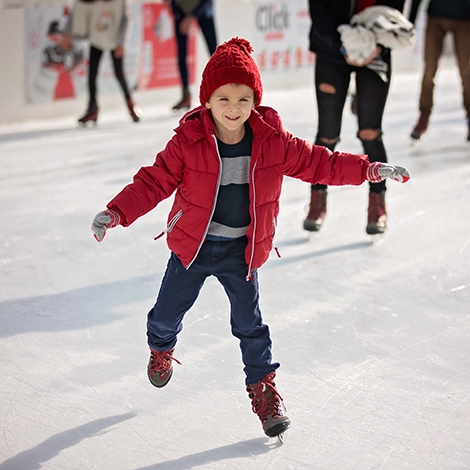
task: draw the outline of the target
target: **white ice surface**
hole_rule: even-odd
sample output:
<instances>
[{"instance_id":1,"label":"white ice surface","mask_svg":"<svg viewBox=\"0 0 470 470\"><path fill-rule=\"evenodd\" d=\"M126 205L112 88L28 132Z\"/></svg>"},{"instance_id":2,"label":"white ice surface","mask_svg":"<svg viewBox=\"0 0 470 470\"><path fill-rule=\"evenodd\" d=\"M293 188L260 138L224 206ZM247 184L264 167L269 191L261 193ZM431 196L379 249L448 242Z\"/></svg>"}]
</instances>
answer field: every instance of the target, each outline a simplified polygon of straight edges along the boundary
<instances>
[{"instance_id":1,"label":"white ice surface","mask_svg":"<svg viewBox=\"0 0 470 470\"><path fill-rule=\"evenodd\" d=\"M154 154L165 145L178 121L165 107L140 103L146 115L140 124L133 124L123 110L102 114L98 128L77 130L75 117L0 126L0 417L0 470L52 470L315 469L470 469L470 153L457 70L452 64L438 74L435 109L427 139L413 148L408 137L417 116L418 72L395 75L384 121L384 136L390 162L408 166L414 178L404 186L390 181L387 197L389 217L387 234L373 245L365 233L367 186L330 188L328 216L320 234L310 237L301 227L308 200L308 184L285 179L276 243L283 257L272 256L260 272L262 311L272 333L274 359L282 362L276 379L293 425L283 446L265 436L246 394L238 343L229 330L228 302L220 285L210 278L184 323L175 354L181 362L167 388L157 390L147 380L146 314L154 301L169 253L164 240L152 240L163 228L171 201L167 201L127 229L118 226L99 245L90 233L91 218L129 181L140 166L153 163ZM313 139L317 125L313 86L289 91L266 91L263 102L280 110L286 128L302 138ZM340 150L361 152L354 118L346 108Z\"/></svg>"}]
</instances>

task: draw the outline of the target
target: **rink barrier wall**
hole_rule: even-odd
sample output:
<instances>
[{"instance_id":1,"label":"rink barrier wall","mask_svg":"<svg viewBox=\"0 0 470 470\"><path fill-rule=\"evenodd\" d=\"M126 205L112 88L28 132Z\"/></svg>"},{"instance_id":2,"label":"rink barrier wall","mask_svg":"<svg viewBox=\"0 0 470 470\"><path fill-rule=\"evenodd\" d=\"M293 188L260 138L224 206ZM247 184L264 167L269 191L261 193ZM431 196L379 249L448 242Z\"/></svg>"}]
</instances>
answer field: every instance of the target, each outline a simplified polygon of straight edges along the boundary
<instances>
[{"instance_id":1,"label":"rink barrier wall","mask_svg":"<svg viewBox=\"0 0 470 470\"><path fill-rule=\"evenodd\" d=\"M71 6L73 2L62 0L0 0L0 62L2 66L0 77L0 123L4 123L70 116L82 113L86 106L86 98L82 96L76 98L36 103L28 102L26 90L27 57L26 50L26 12L28 8L45 8L53 6ZM259 20L259 8L267 10L272 3L276 3L279 8L283 8L281 0L262 1L258 0L214 0L215 18L219 42L227 40L234 36L245 37L253 43L256 50L265 46L260 43L260 35L255 22ZM294 69L274 71L262 71L264 90L285 89L301 86L312 86L313 95L313 61L311 66L305 66ZM135 98L142 108L151 103L171 105L180 98L180 86L161 88L135 92ZM416 69L420 66L421 46L419 41L414 47L394 53L394 70ZM193 97L197 97L199 84L198 79L208 58L208 54L201 34L197 34L196 47L196 82L192 85ZM124 106L122 96L118 92L100 95L100 105L104 108L110 109ZM307 31L302 31L302 39L307 47ZM128 5L142 3L140 0L128 0ZM307 0L295 0L305 3L304 17L308 7ZM274 20L268 19L263 21L282 21L282 17ZM252 23L245 20L252 17ZM149 3L162 3L161 0Z\"/></svg>"}]
</instances>

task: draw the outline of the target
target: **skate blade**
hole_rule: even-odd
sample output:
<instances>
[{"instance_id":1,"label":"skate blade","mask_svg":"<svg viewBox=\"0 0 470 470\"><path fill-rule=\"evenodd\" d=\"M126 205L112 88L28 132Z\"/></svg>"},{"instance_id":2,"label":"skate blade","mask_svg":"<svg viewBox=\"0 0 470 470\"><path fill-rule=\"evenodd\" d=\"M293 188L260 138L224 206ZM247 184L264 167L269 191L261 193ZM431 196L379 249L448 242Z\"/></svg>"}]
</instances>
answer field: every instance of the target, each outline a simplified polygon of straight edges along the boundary
<instances>
[{"instance_id":1,"label":"skate blade","mask_svg":"<svg viewBox=\"0 0 470 470\"><path fill-rule=\"evenodd\" d=\"M279 444L283 445L285 442L286 436L285 438L285 433L282 433L277 436Z\"/></svg>"},{"instance_id":2,"label":"skate blade","mask_svg":"<svg viewBox=\"0 0 470 470\"><path fill-rule=\"evenodd\" d=\"M265 434L269 437L275 438L279 438L279 436L284 434L291 426L291 425L290 421L285 421L277 424L266 431L265 430Z\"/></svg>"},{"instance_id":3,"label":"skate blade","mask_svg":"<svg viewBox=\"0 0 470 470\"><path fill-rule=\"evenodd\" d=\"M178 109L171 109L171 115L174 117L181 117L191 109L189 108L180 108Z\"/></svg>"},{"instance_id":4,"label":"skate blade","mask_svg":"<svg viewBox=\"0 0 470 470\"><path fill-rule=\"evenodd\" d=\"M307 240L308 242L313 241L320 237L321 236L319 232L318 231L314 232L307 231Z\"/></svg>"},{"instance_id":5,"label":"skate blade","mask_svg":"<svg viewBox=\"0 0 470 470\"><path fill-rule=\"evenodd\" d=\"M97 121L88 121L84 122L78 122L78 128L82 129L85 128L93 128L97 126Z\"/></svg>"},{"instance_id":6,"label":"skate blade","mask_svg":"<svg viewBox=\"0 0 470 470\"><path fill-rule=\"evenodd\" d=\"M424 135L419 138L415 138L411 137L410 142L411 147L418 147L422 144L425 139L425 137Z\"/></svg>"},{"instance_id":7,"label":"skate blade","mask_svg":"<svg viewBox=\"0 0 470 470\"><path fill-rule=\"evenodd\" d=\"M385 233L376 233L378 234L373 234L369 235L369 237L371 245L375 245L380 243L383 240Z\"/></svg>"}]
</instances>

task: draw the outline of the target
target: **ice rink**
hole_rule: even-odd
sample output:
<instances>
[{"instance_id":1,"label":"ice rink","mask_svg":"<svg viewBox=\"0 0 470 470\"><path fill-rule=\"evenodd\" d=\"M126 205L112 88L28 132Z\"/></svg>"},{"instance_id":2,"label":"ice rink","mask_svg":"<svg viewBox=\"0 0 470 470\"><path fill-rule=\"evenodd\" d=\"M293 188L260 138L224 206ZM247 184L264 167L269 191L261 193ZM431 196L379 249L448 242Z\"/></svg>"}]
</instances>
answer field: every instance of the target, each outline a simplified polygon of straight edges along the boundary
<instances>
[{"instance_id":1,"label":"ice rink","mask_svg":"<svg viewBox=\"0 0 470 470\"><path fill-rule=\"evenodd\" d=\"M310 191L307 183L285 179L276 242L282 257L274 255L260 271L261 307L272 334L274 359L281 363L276 381L292 422L284 445L266 437L247 397L238 342L230 333L228 301L216 279L209 279L193 309L187 314L175 353L182 366L176 364L172 380L165 389L155 389L147 380L146 314L153 305L169 254L164 238L153 241L164 227L171 201L167 201L128 228L117 227L98 245L89 228L94 215L166 144L178 122L165 106L140 103L145 117L138 125L131 122L123 108L102 113L97 128L76 129L76 117L0 126L0 398L0 470L163 470L208 469L264 470L311 469L461 470L470 468L470 151L457 69L451 62L438 73L434 111L426 140L412 147L408 136L417 118L418 72L401 72L394 75L384 123L384 137L390 162L407 166L414 178L406 185L388 182L388 231L374 244L365 233L368 186L330 188L328 214L321 232L311 237L301 229ZM312 141L317 127L313 85L289 91L265 90L263 103L280 111L288 131ZM353 115L346 109L340 150L362 153Z\"/></svg>"}]
</instances>

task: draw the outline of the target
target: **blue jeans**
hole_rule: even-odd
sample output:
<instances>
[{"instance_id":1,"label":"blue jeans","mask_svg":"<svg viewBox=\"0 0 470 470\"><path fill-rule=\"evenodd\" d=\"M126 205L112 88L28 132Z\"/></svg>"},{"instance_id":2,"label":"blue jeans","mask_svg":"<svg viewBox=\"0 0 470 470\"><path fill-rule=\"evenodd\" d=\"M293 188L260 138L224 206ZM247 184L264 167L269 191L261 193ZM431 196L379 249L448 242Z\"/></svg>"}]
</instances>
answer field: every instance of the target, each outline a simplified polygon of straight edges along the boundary
<instances>
[{"instance_id":1,"label":"blue jeans","mask_svg":"<svg viewBox=\"0 0 470 470\"><path fill-rule=\"evenodd\" d=\"M254 271L252 280L246 281L248 269L244 255L247 239L243 237L232 241L205 241L196 259L189 269L185 269L176 255L172 252L165 272L155 306L148 312L147 333L149 347L156 350L170 350L176 345L178 333L182 330L182 323L184 316L194 303L207 277L214 275L223 286L231 304L230 321L232 334L239 339L247 385L254 384L279 367L279 363L272 363L271 343L269 327L263 323L259 302L258 273Z\"/></svg>"}]
</instances>

